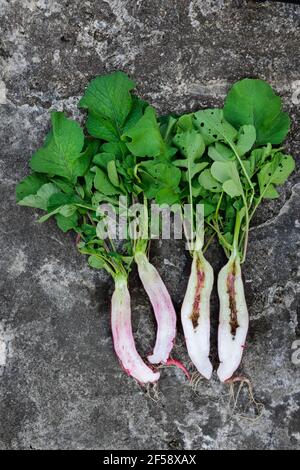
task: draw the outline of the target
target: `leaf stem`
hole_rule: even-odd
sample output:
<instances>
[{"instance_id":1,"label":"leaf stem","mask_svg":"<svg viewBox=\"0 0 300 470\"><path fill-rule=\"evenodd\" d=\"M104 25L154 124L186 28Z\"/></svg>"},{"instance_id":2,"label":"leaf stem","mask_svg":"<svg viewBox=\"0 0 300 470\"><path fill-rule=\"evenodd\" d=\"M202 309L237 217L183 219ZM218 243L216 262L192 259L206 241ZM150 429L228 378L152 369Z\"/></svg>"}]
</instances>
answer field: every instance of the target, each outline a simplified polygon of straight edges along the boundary
<instances>
[{"instance_id":1,"label":"leaf stem","mask_svg":"<svg viewBox=\"0 0 300 470\"><path fill-rule=\"evenodd\" d=\"M202 251L203 255L207 250L214 237L216 236L216 232L214 230L213 232L206 244L203 249Z\"/></svg>"},{"instance_id":2,"label":"leaf stem","mask_svg":"<svg viewBox=\"0 0 300 470\"><path fill-rule=\"evenodd\" d=\"M242 194L245 210L245 231L243 235L242 240L244 237L244 242L243 253L241 261L242 264L245 261L248 243L249 225L250 224L249 213L247 203L247 201L244 194Z\"/></svg>"},{"instance_id":3,"label":"leaf stem","mask_svg":"<svg viewBox=\"0 0 300 470\"><path fill-rule=\"evenodd\" d=\"M212 221L215 223L211 224L210 222L207 222L207 226L208 225L217 233L218 237L222 242L222 243L227 250L232 251L233 247L231 244L229 244L220 231L220 230L216 221Z\"/></svg>"},{"instance_id":4,"label":"leaf stem","mask_svg":"<svg viewBox=\"0 0 300 470\"><path fill-rule=\"evenodd\" d=\"M249 207L246 201L246 204L249 210L252 205L252 204L255 192L253 184L244 166L243 162L238 153L234 144L228 140L226 139L234 153L241 167L249 185L251 190L251 195L249 205Z\"/></svg>"}]
</instances>

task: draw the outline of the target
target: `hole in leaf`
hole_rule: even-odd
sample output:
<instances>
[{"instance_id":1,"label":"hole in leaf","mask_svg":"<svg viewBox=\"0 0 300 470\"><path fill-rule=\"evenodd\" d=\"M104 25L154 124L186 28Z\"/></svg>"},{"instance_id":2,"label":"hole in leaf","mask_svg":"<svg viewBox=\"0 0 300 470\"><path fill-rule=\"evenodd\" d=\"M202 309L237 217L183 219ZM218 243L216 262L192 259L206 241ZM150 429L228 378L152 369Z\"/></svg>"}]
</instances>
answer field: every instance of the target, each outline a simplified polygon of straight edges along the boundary
<instances>
[{"instance_id":1,"label":"hole in leaf","mask_svg":"<svg viewBox=\"0 0 300 470\"><path fill-rule=\"evenodd\" d=\"M201 127L204 127L204 123L202 121L200 124Z\"/></svg>"},{"instance_id":2,"label":"hole in leaf","mask_svg":"<svg viewBox=\"0 0 300 470\"><path fill-rule=\"evenodd\" d=\"M213 134L213 138L216 139L217 139L217 134Z\"/></svg>"}]
</instances>

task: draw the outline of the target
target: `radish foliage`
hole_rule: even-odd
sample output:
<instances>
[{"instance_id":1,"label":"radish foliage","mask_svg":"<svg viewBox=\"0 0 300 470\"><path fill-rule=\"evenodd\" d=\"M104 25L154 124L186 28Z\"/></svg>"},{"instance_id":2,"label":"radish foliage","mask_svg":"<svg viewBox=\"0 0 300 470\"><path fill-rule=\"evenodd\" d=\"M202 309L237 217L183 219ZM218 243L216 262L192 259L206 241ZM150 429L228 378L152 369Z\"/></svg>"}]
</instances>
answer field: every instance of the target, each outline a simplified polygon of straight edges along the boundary
<instances>
[{"instance_id":1,"label":"radish foliage","mask_svg":"<svg viewBox=\"0 0 300 470\"><path fill-rule=\"evenodd\" d=\"M157 270L149 261L151 212L150 205L154 199L158 204L177 205L181 216L186 205L189 211L182 219L188 248L192 258L191 271L181 311L181 319L189 356L200 373L209 380L213 369L210 359L210 296L213 284L213 270L204 254L215 235L229 260L218 275L218 290L220 302L218 345L220 363L218 374L221 381L228 381L239 366L245 344L249 321L242 279L241 266L246 258L250 224L262 200L278 198L277 187L285 182L295 167L294 159L280 147L289 130L290 123L288 115L281 110L281 100L267 83L261 80L244 79L233 85L226 98L223 108L205 109L179 116L171 115L158 118L154 108L133 94L135 83L124 73L117 72L92 79L78 105L88 113L84 128L60 112L51 112L52 127L41 148L36 151L30 161L31 174L17 185L16 194L18 204L43 210L45 214L38 221L44 222L53 216L62 232L75 232L78 251L87 256L90 267L106 270L114 279L115 287L112 298L111 324L115 350L123 368L140 383L155 383L160 375L152 366L160 363L179 366L188 374L183 365L170 357L176 334L176 315L171 298ZM152 304L157 323L156 341L152 354L148 355L149 366L138 354L132 334L130 296L128 289L128 278L133 262L137 265L139 276ZM112 205L118 217L128 216L122 230L124 242L115 241L116 233L111 234L103 203ZM135 215L126 204L139 204L140 214L138 224L130 224ZM203 208L204 225L198 217L198 206Z\"/></svg>"},{"instance_id":2,"label":"radish foliage","mask_svg":"<svg viewBox=\"0 0 300 470\"><path fill-rule=\"evenodd\" d=\"M153 154L163 169L168 147L161 136L154 109L130 93L135 85L123 72L117 72L92 80L79 104L80 107L88 109L86 128L89 136L85 137L83 130L77 122L66 118L63 113L55 112L51 114L52 127L43 146L31 157L30 166L33 172L18 185L16 190L17 202L21 205L42 209L48 213L39 219L41 223L51 217L55 218L60 229L66 232L73 230L77 235L77 246L80 252L89 256L88 261L93 268L104 269L113 276L115 288L112 298L112 328L115 350L123 368L140 383L156 382L160 374L143 362L136 350L132 333L131 324L130 296L128 290L127 281L133 260L137 262L140 276L153 306L158 325L158 333L153 355L148 357L151 363L166 363L172 348L176 332L176 314L169 294L157 271L147 258L149 246L148 226L149 222L147 212L143 222L143 230L137 240L129 237L129 227L125 226L125 243L117 243L109 232L103 237L103 225L104 213L99 210L99 203L111 204L121 216L127 214L127 204L120 205L120 196L135 203L142 201L147 211L146 187L139 186L135 168L139 165L139 157L147 155L150 160ZM154 122L158 143L152 138L147 147L147 120ZM139 145L143 146L143 152L139 151ZM128 137L131 131L134 137ZM142 164L148 164L144 158Z\"/></svg>"},{"instance_id":3,"label":"radish foliage","mask_svg":"<svg viewBox=\"0 0 300 470\"><path fill-rule=\"evenodd\" d=\"M228 258L228 262L218 276L218 290L220 302L220 319L218 338L218 346L220 363L218 374L222 381L229 380L239 365L245 344L248 327L248 313L244 293L241 271L241 264L245 261L248 243L249 227L256 210L263 199L272 199L279 196L276 186L284 183L296 165L292 156L285 154L280 146L288 131L289 127L289 116L281 110L281 101L268 84L261 80L246 79L236 83L228 93L223 109L208 109L181 116L174 127L175 131L173 142L179 149L174 165L183 169L181 184L181 198L192 203L192 213L196 203L201 203L204 207L207 234L216 234ZM202 246L196 239L192 272L182 310L182 321L189 353L199 372L208 378L210 367L205 359L206 366L198 365L204 349L207 360L209 329L209 310L208 303L211 287L204 288L206 276L212 284L210 268L199 270L197 279L195 272L195 253L199 252L204 267L208 263L203 261ZM198 333L202 318L205 323L204 334ZM194 320L197 315L198 323Z\"/></svg>"}]
</instances>

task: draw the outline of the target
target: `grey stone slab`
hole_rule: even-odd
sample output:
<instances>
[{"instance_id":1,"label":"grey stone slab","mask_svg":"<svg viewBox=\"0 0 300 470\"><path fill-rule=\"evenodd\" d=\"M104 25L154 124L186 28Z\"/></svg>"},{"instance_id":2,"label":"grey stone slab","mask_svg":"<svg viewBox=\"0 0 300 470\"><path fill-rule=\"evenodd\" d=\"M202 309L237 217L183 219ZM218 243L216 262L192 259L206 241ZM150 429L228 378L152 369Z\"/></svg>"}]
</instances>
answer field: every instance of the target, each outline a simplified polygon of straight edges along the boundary
<instances>
[{"instance_id":1,"label":"grey stone slab","mask_svg":"<svg viewBox=\"0 0 300 470\"><path fill-rule=\"evenodd\" d=\"M299 398L300 394L299 368L291 360L293 342L300 336L299 315L299 268L300 186L298 169L280 192L280 199L264 204L258 212L250 238L248 259L244 267L245 283L251 321L247 347L241 370L253 383L256 399L264 405L262 416L255 421L254 405L247 406L248 394L243 391L235 414L229 408L229 389L217 381L216 373L210 382L200 381L195 392L179 370L163 369L157 399L153 399L121 371L114 354L110 333L109 304L113 286L108 276L88 269L85 258L77 254L72 236L60 233L52 220L42 225L36 224L39 212L15 206L14 185L27 174L30 155L40 145L49 126L49 109L65 110L76 118L84 117L76 108L78 100L89 80L96 75L119 69L131 74L137 82L139 95L151 101L160 113L189 110L222 103L226 91L233 81L246 76L266 78L283 97L285 107L291 114L294 123L286 146L298 159L300 147L298 128L300 69L299 45L300 6L275 2L177 0L79 0L0 0L0 176L1 180L0 273L1 296L0 331L0 448L7 449L279 449L299 448L300 434ZM152 248L152 258L164 278L179 313L191 263L181 242L156 242ZM149 303L134 272L131 279L134 331L139 351L145 356L154 342L155 325ZM215 290L212 299L212 360L217 367L216 335L218 303ZM173 356L188 362L180 326ZM217 272L226 259L215 245L208 256Z\"/></svg>"}]
</instances>

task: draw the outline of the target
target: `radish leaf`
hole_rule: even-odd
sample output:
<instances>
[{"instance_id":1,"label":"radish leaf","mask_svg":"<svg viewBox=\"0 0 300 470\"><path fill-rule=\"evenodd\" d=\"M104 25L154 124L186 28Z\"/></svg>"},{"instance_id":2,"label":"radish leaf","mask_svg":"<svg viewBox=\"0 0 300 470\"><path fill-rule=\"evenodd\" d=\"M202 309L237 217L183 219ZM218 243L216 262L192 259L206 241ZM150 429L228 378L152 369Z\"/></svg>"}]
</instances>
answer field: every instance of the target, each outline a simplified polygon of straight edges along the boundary
<instances>
[{"instance_id":1,"label":"radish leaf","mask_svg":"<svg viewBox=\"0 0 300 470\"><path fill-rule=\"evenodd\" d=\"M287 113L281 111L281 98L275 94L270 85L262 80L252 79L244 79L234 84L227 96L224 107L224 117L237 129L246 124L255 126L256 132L256 145L262 145L268 143L279 144L283 141L290 127L290 120Z\"/></svg>"},{"instance_id":2,"label":"radish leaf","mask_svg":"<svg viewBox=\"0 0 300 470\"><path fill-rule=\"evenodd\" d=\"M147 156L152 157L156 157L165 153L166 147L165 143L161 135L154 108L148 106L140 120L131 128L124 133L121 139L126 143L127 147L132 154L139 157Z\"/></svg>"},{"instance_id":3,"label":"radish leaf","mask_svg":"<svg viewBox=\"0 0 300 470\"><path fill-rule=\"evenodd\" d=\"M34 154L30 162L31 170L42 173L47 173L64 177L72 181L78 176L84 174L84 168L78 162L80 157L84 142L83 132L78 123L66 118L64 114L60 112L54 112L51 114L52 126L52 132L48 135L50 136L44 146Z\"/></svg>"},{"instance_id":4,"label":"radish leaf","mask_svg":"<svg viewBox=\"0 0 300 470\"><path fill-rule=\"evenodd\" d=\"M132 107L132 100L130 92L135 86L135 83L129 79L127 75L122 72L116 72L109 75L100 76L91 81L83 97L79 102L79 106L88 109L90 117L89 127L94 131L98 132L98 137L104 138L101 132L107 133L105 140L112 140L107 136L111 137L120 136L127 117ZM97 129L96 122L98 118L99 124Z\"/></svg>"},{"instance_id":5,"label":"radish leaf","mask_svg":"<svg viewBox=\"0 0 300 470\"><path fill-rule=\"evenodd\" d=\"M41 209L46 210L47 210L47 208L48 202L51 196L56 193L60 191L59 190L53 183L46 183L38 189L37 193L26 196L22 200L18 201L19 205L27 206Z\"/></svg>"}]
</instances>

